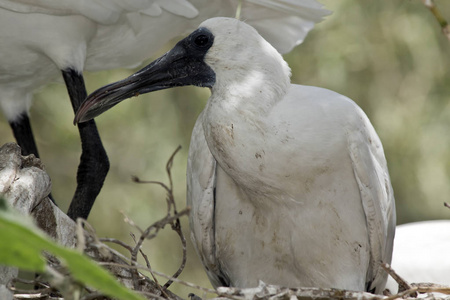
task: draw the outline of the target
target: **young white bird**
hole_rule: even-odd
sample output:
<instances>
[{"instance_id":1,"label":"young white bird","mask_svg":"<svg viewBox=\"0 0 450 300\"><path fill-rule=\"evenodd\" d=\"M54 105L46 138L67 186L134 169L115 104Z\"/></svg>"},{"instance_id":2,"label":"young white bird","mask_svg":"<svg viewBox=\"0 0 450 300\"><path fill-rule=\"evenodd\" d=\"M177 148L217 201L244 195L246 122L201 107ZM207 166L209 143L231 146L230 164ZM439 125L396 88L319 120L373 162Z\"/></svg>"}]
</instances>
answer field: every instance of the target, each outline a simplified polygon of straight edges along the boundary
<instances>
[{"instance_id":1,"label":"young white bird","mask_svg":"<svg viewBox=\"0 0 450 300\"><path fill-rule=\"evenodd\" d=\"M213 18L202 23L200 27L160 58L128 78L101 88L89 96L76 115L75 122L83 122L100 114L126 98L140 94L176 86L191 85L211 88L211 95L194 128L189 153L187 174L188 204L191 208L190 221L192 239L213 286L253 287L260 281L287 286L331 287L380 293L384 288L387 276L379 265L379 261L390 262L395 228L395 207L392 189L381 142L366 115L353 101L337 93L321 88L290 84L290 69L279 53L250 26L235 19Z\"/></svg>"}]
</instances>

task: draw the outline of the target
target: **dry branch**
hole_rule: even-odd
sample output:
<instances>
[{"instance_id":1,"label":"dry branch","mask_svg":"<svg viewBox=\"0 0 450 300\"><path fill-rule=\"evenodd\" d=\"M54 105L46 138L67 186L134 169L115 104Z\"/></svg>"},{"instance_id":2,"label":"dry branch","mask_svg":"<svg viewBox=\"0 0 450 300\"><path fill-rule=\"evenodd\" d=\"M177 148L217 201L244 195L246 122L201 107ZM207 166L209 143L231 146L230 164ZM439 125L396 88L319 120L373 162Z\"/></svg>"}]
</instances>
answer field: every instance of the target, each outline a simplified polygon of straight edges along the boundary
<instances>
[{"instance_id":1,"label":"dry branch","mask_svg":"<svg viewBox=\"0 0 450 300\"><path fill-rule=\"evenodd\" d=\"M438 22L444 35L450 40L450 27L448 23L444 17L442 15L433 0L421 0L424 4L431 12L434 16Z\"/></svg>"},{"instance_id":2,"label":"dry branch","mask_svg":"<svg viewBox=\"0 0 450 300\"><path fill-rule=\"evenodd\" d=\"M397 282L399 287L398 290L399 293L413 289L412 288L412 286L398 274L393 270L389 264L385 263L381 263L381 267ZM417 293L413 294L410 295L413 295L415 298L417 295Z\"/></svg>"},{"instance_id":3,"label":"dry branch","mask_svg":"<svg viewBox=\"0 0 450 300\"><path fill-rule=\"evenodd\" d=\"M411 284L413 288L417 288L418 293L440 293L448 295L450 295L450 286L441 285L432 283L413 283Z\"/></svg>"},{"instance_id":4,"label":"dry branch","mask_svg":"<svg viewBox=\"0 0 450 300\"><path fill-rule=\"evenodd\" d=\"M187 256L187 249L186 240L181 228L180 217L189 213L189 207L179 212L177 211L176 204L173 193L173 183L171 171L173 164L173 160L175 156L181 148L179 145L170 157L166 165L166 171L169 181L169 186L159 181L143 181L133 175L133 181L137 183L147 183L159 185L165 189L167 193L166 202L167 200L167 213L166 217L148 227L144 232L136 247L132 257L136 258L137 253L136 249L141 247L143 240L153 238L159 230L163 228L168 224L170 224L171 228L176 232L180 239L182 247L182 261L177 271L172 276L172 278L177 278L181 273L185 267ZM174 282L170 278L164 285L164 289L166 289ZM156 230L153 235L150 234L151 230Z\"/></svg>"}]
</instances>

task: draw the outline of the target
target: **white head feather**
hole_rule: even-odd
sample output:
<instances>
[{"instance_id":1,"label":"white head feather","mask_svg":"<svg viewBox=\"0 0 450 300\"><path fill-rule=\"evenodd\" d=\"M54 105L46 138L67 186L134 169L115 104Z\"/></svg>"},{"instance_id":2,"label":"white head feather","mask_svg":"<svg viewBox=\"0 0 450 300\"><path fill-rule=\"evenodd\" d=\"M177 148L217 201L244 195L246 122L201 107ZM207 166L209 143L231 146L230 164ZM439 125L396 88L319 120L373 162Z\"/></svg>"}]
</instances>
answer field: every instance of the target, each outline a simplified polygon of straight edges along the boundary
<instances>
[{"instance_id":1,"label":"white head feather","mask_svg":"<svg viewBox=\"0 0 450 300\"><path fill-rule=\"evenodd\" d=\"M199 27L204 27L211 31L214 36L214 42L212 47L208 51L205 57L205 62L212 68L216 75L216 82L212 91L226 89L228 94L235 95L236 92L240 98L246 98L246 94L251 95L255 95L255 89L265 89L264 93L272 99L281 99L285 93L290 84L290 78L291 72L289 67L281 55L277 50L264 39L260 35L254 28L236 19L230 18L212 18L202 23Z\"/></svg>"}]
</instances>

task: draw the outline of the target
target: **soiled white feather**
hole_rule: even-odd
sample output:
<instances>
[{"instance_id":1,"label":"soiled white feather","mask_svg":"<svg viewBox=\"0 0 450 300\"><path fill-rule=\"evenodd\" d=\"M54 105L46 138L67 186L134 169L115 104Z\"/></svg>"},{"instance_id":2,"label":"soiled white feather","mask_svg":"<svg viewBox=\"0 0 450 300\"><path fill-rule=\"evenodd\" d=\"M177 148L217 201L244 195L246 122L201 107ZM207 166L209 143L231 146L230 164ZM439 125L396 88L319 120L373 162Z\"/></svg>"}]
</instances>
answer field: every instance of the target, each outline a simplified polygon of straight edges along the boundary
<instances>
[{"instance_id":1,"label":"soiled white feather","mask_svg":"<svg viewBox=\"0 0 450 300\"><path fill-rule=\"evenodd\" d=\"M299 286L331 287L355 290L373 290L378 293L384 289L387 276L378 265L379 260L390 262L395 228L395 205L382 145L367 117L352 100L326 89L290 84L290 69L279 54L250 26L232 19L215 18L201 24L214 34L214 44L207 52L204 60L217 76L210 99L195 125L190 146L187 175L188 189L188 203L192 208L190 219L193 241L214 286L229 285L241 287L257 286L258 281L292 287Z\"/></svg>"}]
</instances>

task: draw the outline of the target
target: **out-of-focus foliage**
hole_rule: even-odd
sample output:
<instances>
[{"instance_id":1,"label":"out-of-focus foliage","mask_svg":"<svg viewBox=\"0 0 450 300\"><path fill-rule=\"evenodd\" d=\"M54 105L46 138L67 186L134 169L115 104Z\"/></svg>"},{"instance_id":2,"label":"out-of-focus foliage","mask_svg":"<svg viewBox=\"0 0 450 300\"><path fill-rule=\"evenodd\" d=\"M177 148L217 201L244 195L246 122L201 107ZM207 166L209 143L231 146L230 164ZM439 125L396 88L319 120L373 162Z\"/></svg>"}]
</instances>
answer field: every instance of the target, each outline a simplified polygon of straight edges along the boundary
<instances>
[{"instance_id":1,"label":"out-of-focus foliage","mask_svg":"<svg viewBox=\"0 0 450 300\"><path fill-rule=\"evenodd\" d=\"M419 0L401 1L379 1L321 0L334 13L316 27L303 43L285 57L292 69L294 83L319 86L334 90L355 100L369 116L384 145L396 198L398 222L403 223L418 220L450 217L450 212L443 207L443 202L450 199L450 42L442 35L435 19ZM98 230L99 236L113 236L131 241L128 235L129 229L122 221L121 210L143 227L165 214L164 191L156 186L133 184L130 175L137 175L143 179L166 180L165 162L180 143L184 147L174 160L173 175L176 199L180 208L185 206L185 173L188 147L192 128L209 95L208 89L185 87L145 95L125 101L96 120L111 162L111 170L88 221ZM80 151L77 129L72 125L73 113L63 84L54 84L37 93L31 116L42 159L53 181L53 194L62 209L67 209L75 187L75 177ZM151 257L152 267L169 274L177 270L181 257L181 249L176 234L169 230L146 245L145 251ZM86 83L89 93L101 86L129 75L134 70L118 70L85 75ZM209 284L192 247L190 247L187 268L180 278L206 286ZM14 140L8 125L2 117L0 127L0 144ZM450 4L443 0L436 2L445 17L450 21ZM176 284L173 290L186 298L189 290ZM184 220L184 229L188 236L188 223Z\"/></svg>"}]
</instances>

